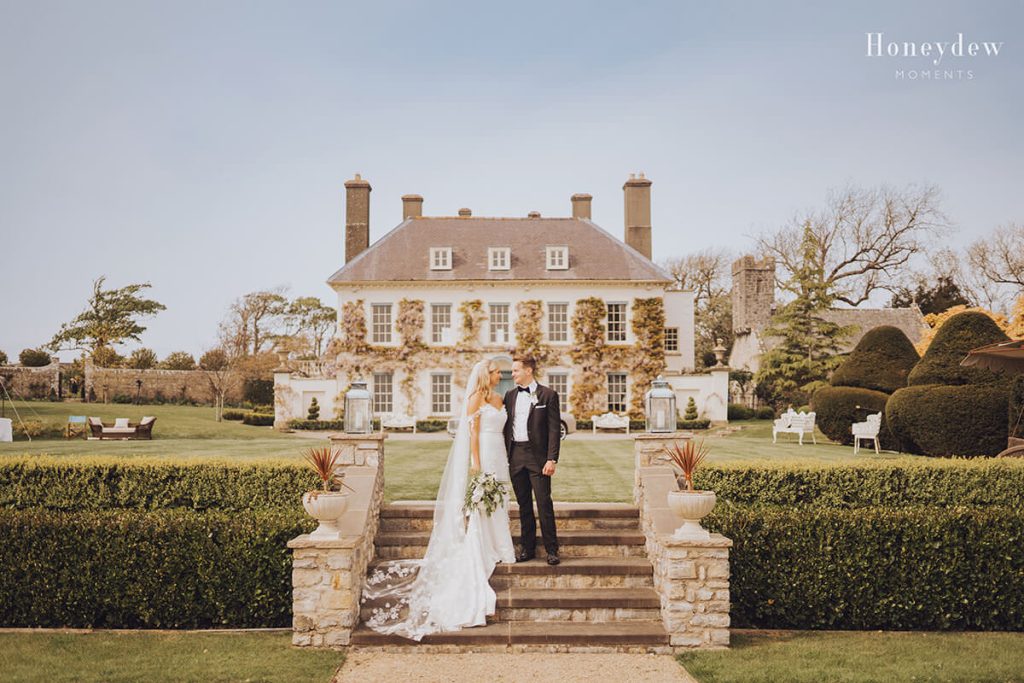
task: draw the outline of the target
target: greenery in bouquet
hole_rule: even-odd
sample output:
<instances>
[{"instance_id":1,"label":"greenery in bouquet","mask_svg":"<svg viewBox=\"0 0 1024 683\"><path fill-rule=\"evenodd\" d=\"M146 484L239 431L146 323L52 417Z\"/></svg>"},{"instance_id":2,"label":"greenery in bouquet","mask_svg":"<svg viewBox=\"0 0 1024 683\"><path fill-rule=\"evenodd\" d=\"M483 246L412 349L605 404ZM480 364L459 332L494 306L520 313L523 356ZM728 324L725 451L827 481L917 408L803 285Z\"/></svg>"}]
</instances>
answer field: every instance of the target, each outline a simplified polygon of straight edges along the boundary
<instances>
[{"instance_id":1,"label":"greenery in bouquet","mask_svg":"<svg viewBox=\"0 0 1024 683\"><path fill-rule=\"evenodd\" d=\"M491 473L479 472L470 479L467 486L464 503L464 512L467 519L476 508L482 510L489 516L504 503L508 496L508 487Z\"/></svg>"}]
</instances>

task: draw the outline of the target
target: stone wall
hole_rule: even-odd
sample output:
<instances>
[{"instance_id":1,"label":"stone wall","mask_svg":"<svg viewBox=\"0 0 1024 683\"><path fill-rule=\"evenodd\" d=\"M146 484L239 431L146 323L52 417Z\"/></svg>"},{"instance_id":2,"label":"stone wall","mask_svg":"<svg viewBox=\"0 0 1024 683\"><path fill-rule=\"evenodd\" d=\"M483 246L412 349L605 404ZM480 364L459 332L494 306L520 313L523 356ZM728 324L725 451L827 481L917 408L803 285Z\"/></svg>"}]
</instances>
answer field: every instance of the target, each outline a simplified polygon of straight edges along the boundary
<instances>
[{"instance_id":1,"label":"stone wall","mask_svg":"<svg viewBox=\"0 0 1024 683\"><path fill-rule=\"evenodd\" d=\"M729 550L733 541L719 534L711 534L707 540L678 540L672 537L675 529L683 523L668 507L668 492L678 490L675 471L665 464L654 464L662 446L680 438L679 434L664 435L643 435L634 441L637 467L634 495L640 511L642 529L646 538L646 551L654 569L654 585L660 596L662 620L674 648L712 648L728 646L730 618L729 570Z\"/></svg>"},{"instance_id":2,"label":"stone wall","mask_svg":"<svg viewBox=\"0 0 1024 683\"><path fill-rule=\"evenodd\" d=\"M316 539L307 534L297 537L287 544L293 551L293 645L309 647L335 647L348 645L359 618L361 590L367 567L374 555L374 541L379 522L379 514L383 499L383 444L386 434L357 435L338 434L331 437L332 446L340 451L347 484L353 488L346 511L338 521L340 531L336 539Z\"/></svg>"},{"instance_id":3,"label":"stone wall","mask_svg":"<svg viewBox=\"0 0 1024 683\"><path fill-rule=\"evenodd\" d=\"M138 395L142 403L162 400L169 401L194 401L198 403L214 404L215 392L207 373L201 370L130 369L98 367L87 359L85 367L86 392L93 391L97 402L109 403L117 394L134 398ZM229 383L226 402L237 402L242 400L242 380L237 378Z\"/></svg>"},{"instance_id":4,"label":"stone wall","mask_svg":"<svg viewBox=\"0 0 1024 683\"><path fill-rule=\"evenodd\" d=\"M10 397L16 400L33 398L42 399L50 397L52 391L55 395L60 395L60 368L59 359L53 358L49 365L40 367L0 366L0 376L3 380Z\"/></svg>"}]
</instances>

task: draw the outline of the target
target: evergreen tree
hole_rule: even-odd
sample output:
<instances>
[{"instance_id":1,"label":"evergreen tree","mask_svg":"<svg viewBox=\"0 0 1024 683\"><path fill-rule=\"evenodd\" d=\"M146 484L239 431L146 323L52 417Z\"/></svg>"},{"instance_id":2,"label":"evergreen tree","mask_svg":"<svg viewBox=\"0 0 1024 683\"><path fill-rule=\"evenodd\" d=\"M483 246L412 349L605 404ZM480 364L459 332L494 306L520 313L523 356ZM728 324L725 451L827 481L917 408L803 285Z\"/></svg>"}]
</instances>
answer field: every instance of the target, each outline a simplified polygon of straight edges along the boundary
<instances>
[{"instance_id":1,"label":"evergreen tree","mask_svg":"<svg viewBox=\"0 0 1024 683\"><path fill-rule=\"evenodd\" d=\"M822 260L818 257L822 247L808 222L802 237L802 261L787 284L787 289L796 293L796 297L780 309L763 335L781 340L776 346L762 356L759 370L755 378L760 396L777 406L783 404L804 405L809 397L810 384L827 380L829 375L839 364L842 341L852 330L825 319L821 313L831 308L835 300L823 272Z\"/></svg>"},{"instance_id":2,"label":"evergreen tree","mask_svg":"<svg viewBox=\"0 0 1024 683\"><path fill-rule=\"evenodd\" d=\"M925 283L919 283L913 292L908 288L902 288L898 290L891 300L891 307L908 307L915 302L923 314L940 313L954 306L960 305L971 306L971 302L965 297L959 286L951 276L941 275L933 286L928 287Z\"/></svg>"}]
</instances>

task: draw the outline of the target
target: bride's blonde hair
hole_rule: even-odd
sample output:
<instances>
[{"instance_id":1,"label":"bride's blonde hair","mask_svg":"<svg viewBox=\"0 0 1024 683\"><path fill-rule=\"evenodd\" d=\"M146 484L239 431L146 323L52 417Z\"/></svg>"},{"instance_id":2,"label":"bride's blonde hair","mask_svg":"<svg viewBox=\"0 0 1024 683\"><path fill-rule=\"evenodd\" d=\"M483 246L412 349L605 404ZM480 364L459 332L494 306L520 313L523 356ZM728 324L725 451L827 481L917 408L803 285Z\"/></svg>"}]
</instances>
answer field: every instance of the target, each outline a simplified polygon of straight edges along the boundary
<instances>
[{"instance_id":1,"label":"bride's blonde hair","mask_svg":"<svg viewBox=\"0 0 1024 683\"><path fill-rule=\"evenodd\" d=\"M473 393L479 395L484 402L490 397L491 392L490 379L490 375L497 366L494 361L487 361L484 372L479 373L476 385L473 389Z\"/></svg>"}]
</instances>

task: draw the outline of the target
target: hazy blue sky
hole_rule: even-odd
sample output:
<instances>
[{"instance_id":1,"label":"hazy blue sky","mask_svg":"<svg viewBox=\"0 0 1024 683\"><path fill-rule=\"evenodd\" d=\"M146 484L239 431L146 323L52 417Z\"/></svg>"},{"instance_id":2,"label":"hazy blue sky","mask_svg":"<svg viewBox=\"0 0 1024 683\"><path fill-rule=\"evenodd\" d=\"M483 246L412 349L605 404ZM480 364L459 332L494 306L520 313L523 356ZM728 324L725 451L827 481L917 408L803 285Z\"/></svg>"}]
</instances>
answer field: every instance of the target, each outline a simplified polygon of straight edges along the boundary
<instances>
[{"instance_id":1,"label":"hazy blue sky","mask_svg":"<svg viewBox=\"0 0 1024 683\"><path fill-rule=\"evenodd\" d=\"M151 321L142 342L163 356L176 348L198 353L215 342L216 327L230 301L248 291L280 285L336 303L324 280L343 263L343 181L358 171L372 183L371 241L399 223L402 193L422 193L426 214L451 214L464 205L479 215L568 215L573 192L594 194L594 221L622 236L622 184L630 172L644 170L652 180L655 259L716 245L742 250L752 236L785 223L796 211L821 205L830 186L931 183L944 189L944 208L958 227L952 244L963 245L1001 223L1022 219L1022 2L847 2L710 3L706 2L393 2L0 2L0 186L0 347L13 357L24 347L41 344L83 307L93 279L104 273L113 287L145 280L168 309ZM945 58L940 67L974 71L971 80L898 80L896 69L934 69L925 58L866 57L866 33L881 31L886 41L1004 41L999 57Z\"/></svg>"}]
</instances>

